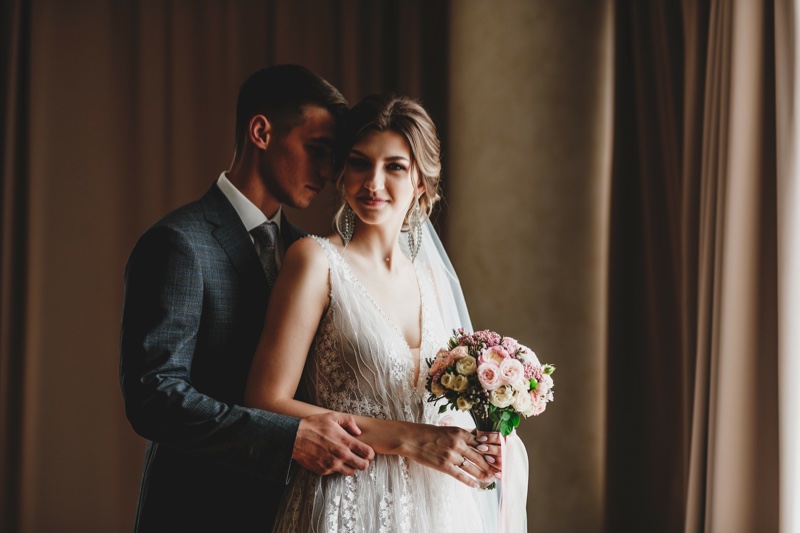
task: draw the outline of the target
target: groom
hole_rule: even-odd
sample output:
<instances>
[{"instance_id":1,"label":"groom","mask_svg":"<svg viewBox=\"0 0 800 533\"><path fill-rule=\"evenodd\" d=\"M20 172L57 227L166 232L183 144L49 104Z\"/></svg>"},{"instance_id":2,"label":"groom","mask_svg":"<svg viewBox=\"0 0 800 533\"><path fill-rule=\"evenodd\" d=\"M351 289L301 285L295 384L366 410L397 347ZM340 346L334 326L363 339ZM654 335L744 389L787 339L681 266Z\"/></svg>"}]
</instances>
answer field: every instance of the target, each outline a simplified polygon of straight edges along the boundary
<instances>
[{"instance_id":1,"label":"groom","mask_svg":"<svg viewBox=\"0 0 800 533\"><path fill-rule=\"evenodd\" d=\"M135 526L136 531L270 531L292 461L321 475L337 472L349 475L367 467L375 452L353 437L360 432L350 415L331 413L302 420L241 406L250 361L261 333L270 289L286 247L304 234L281 214L281 203L304 209L318 193L332 172L332 147L337 121L347 108L347 101L332 85L302 67L284 64L255 72L241 87L236 108L236 147L232 167L221 175L202 198L169 214L149 228L133 249L125 272L125 292L121 333L120 376L127 415L134 429L148 440Z\"/></svg>"}]
</instances>

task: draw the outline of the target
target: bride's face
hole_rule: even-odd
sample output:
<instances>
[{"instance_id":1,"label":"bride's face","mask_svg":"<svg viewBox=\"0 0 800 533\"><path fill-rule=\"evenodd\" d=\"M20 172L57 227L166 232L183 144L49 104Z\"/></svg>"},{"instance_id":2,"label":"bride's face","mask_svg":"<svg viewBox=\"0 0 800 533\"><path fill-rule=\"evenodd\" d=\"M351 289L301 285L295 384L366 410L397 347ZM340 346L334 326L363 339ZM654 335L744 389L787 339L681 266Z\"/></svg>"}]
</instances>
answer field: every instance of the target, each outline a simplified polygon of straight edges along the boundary
<instances>
[{"instance_id":1,"label":"bride's face","mask_svg":"<svg viewBox=\"0 0 800 533\"><path fill-rule=\"evenodd\" d=\"M396 224L399 230L415 196L422 192L416 169L412 162L410 147L403 136L393 131L368 132L354 144L347 157L342 179L346 199L360 220L367 224Z\"/></svg>"}]
</instances>

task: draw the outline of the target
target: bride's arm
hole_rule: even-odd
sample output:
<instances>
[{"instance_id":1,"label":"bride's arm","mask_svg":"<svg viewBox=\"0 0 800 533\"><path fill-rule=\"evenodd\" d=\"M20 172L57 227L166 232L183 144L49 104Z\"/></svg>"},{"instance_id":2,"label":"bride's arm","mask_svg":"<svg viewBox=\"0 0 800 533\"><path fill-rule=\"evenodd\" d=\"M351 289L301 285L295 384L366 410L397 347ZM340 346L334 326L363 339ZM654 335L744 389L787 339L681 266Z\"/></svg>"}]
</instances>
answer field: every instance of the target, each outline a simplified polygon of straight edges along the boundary
<instances>
[{"instance_id":1,"label":"bride's arm","mask_svg":"<svg viewBox=\"0 0 800 533\"><path fill-rule=\"evenodd\" d=\"M322 249L311 239L302 239L291 247L284 258L284 264L273 288L266 316L265 327L254 356L245 393L245 404L251 406L304 419L331 411L294 399L310 347L322 317L329 303L328 261ZM478 441L474 435L462 429L353 416L360 433L358 440L372 448L376 453L402 455L448 474L471 486L476 486L473 477L487 481L495 472L476 448L492 444ZM347 447L357 455L365 456L349 442ZM312 448L303 452L313 456L315 452ZM469 460L462 470L464 458Z\"/></svg>"}]
</instances>

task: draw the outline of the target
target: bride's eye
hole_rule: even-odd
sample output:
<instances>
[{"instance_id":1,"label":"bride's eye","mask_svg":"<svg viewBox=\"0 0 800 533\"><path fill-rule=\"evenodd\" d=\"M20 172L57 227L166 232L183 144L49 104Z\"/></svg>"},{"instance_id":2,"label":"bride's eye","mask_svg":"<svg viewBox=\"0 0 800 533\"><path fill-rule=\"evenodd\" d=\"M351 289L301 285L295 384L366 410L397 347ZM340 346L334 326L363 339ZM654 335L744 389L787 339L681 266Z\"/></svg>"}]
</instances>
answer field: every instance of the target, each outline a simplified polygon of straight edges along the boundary
<instances>
[{"instance_id":1,"label":"bride's eye","mask_svg":"<svg viewBox=\"0 0 800 533\"><path fill-rule=\"evenodd\" d=\"M387 165L387 169L391 171L401 171L401 172L406 170L406 168L402 165L401 164L392 162Z\"/></svg>"}]
</instances>

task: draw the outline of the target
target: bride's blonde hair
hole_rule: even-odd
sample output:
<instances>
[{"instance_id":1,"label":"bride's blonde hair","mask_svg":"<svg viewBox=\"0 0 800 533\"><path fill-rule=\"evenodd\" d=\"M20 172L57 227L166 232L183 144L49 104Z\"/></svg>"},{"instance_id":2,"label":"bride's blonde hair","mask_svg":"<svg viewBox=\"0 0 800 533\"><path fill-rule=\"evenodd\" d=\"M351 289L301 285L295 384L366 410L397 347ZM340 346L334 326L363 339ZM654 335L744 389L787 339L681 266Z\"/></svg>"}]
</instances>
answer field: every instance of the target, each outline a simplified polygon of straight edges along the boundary
<instances>
[{"instance_id":1,"label":"bride's blonde hair","mask_svg":"<svg viewBox=\"0 0 800 533\"><path fill-rule=\"evenodd\" d=\"M366 97L349 111L344 120L337 136L337 145L335 151L336 175L336 186L339 204L333 220L333 226L341 235L346 202L343 191L343 176L348 154L354 145L368 132L393 131L403 136L408 143L411 152L412 164L416 169L424 189L419 199L423 222L430 216L435 204L439 199L439 187L441 167L440 154L440 143L434 123L423 107L412 98L390 94L374 94ZM404 229L407 229L411 208L404 219Z\"/></svg>"}]
</instances>

